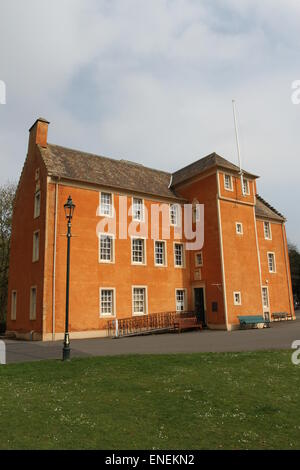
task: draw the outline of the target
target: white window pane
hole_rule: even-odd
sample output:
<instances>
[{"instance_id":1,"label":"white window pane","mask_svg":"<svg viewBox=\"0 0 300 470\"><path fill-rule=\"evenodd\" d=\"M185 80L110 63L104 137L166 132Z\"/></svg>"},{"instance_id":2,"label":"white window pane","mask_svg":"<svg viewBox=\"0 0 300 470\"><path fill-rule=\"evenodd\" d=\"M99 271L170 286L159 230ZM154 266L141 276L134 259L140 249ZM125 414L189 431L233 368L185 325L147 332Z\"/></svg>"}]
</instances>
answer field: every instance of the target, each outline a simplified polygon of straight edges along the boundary
<instances>
[{"instance_id":1,"label":"white window pane","mask_svg":"<svg viewBox=\"0 0 300 470\"><path fill-rule=\"evenodd\" d=\"M268 289L266 288L262 288L263 302L264 307L268 308L269 306L268 293Z\"/></svg>"},{"instance_id":2,"label":"white window pane","mask_svg":"<svg viewBox=\"0 0 300 470\"><path fill-rule=\"evenodd\" d=\"M183 290L177 290L176 293L176 311L184 311L185 309L185 291Z\"/></svg>"},{"instance_id":3,"label":"white window pane","mask_svg":"<svg viewBox=\"0 0 300 470\"><path fill-rule=\"evenodd\" d=\"M146 313L145 302L145 288L134 288L133 293L133 309L135 314L144 314Z\"/></svg>"},{"instance_id":4,"label":"white window pane","mask_svg":"<svg viewBox=\"0 0 300 470\"><path fill-rule=\"evenodd\" d=\"M266 239L270 239L271 238L270 223L268 222L264 222L264 234Z\"/></svg>"},{"instance_id":5,"label":"white window pane","mask_svg":"<svg viewBox=\"0 0 300 470\"><path fill-rule=\"evenodd\" d=\"M133 219L138 221L142 221L144 218L144 212L143 201L142 199L134 198L133 201Z\"/></svg>"},{"instance_id":6,"label":"white window pane","mask_svg":"<svg viewBox=\"0 0 300 470\"><path fill-rule=\"evenodd\" d=\"M157 265L164 265L165 263L165 243L163 242L157 241L159 242L155 242L155 261Z\"/></svg>"},{"instance_id":7,"label":"white window pane","mask_svg":"<svg viewBox=\"0 0 300 470\"><path fill-rule=\"evenodd\" d=\"M101 235L100 238L100 260L103 261L112 261L113 259L113 237L108 235Z\"/></svg>"},{"instance_id":8,"label":"white window pane","mask_svg":"<svg viewBox=\"0 0 300 470\"><path fill-rule=\"evenodd\" d=\"M171 225L176 226L178 225L179 214L178 205L176 204L172 204L170 207L170 221Z\"/></svg>"},{"instance_id":9,"label":"white window pane","mask_svg":"<svg viewBox=\"0 0 300 470\"><path fill-rule=\"evenodd\" d=\"M269 271L271 272L275 272L275 259L274 254L268 254L268 259Z\"/></svg>"},{"instance_id":10,"label":"white window pane","mask_svg":"<svg viewBox=\"0 0 300 470\"><path fill-rule=\"evenodd\" d=\"M243 188L244 194L249 194L249 184L248 180L245 180L244 178L243 183Z\"/></svg>"},{"instance_id":11,"label":"white window pane","mask_svg":"<svg viewBox=\"0 0 300 470\"><path fill-rule=\"evenodd\" d=\"M232 183L231 176L226 174L224 178L224 183L225 189L227 189L231 190L232 188Z\"/></svg>"},{"instance_id":12,"label":"white window pane","mask_svg":"<svg viewBox=\"0 0 300 470\"><path fill-rule=\"evenodd\" d=\"M101 214L104 215L111 216L112 214L112 195L109 193L101 193Z\"/></svg>"},{"instance_id":13,"label":"white window pane","mask_svg":"<svg viewBox=\"0 0 300 470\"><path fill-rule=\"evenodd\" d=\"M183 266L183 245L181 244L175 244L175 265L178 266Z\"/></svg>"},{"instance_id":14,"label":"white window pane","mask_svg":"<svg viewBox=\"0 0 300 470\"><path fill-rule=\"evenodd\" d=\"M114 298L113 294L113 290L106 289L104 290L105 289L101 290L101 314L104 315L113 315L114 313L114 306L113 302Z\"/></svg>"},{"instance_id":15,"label":"white window pane","mask_svg":"<svg viewBox=\"0 0 300 470\"><path fill-rule=\"evenodd\" d=\"M135 263L144 263L144 239L132 239L132 261Z\"/></svg>"}]
</instances>

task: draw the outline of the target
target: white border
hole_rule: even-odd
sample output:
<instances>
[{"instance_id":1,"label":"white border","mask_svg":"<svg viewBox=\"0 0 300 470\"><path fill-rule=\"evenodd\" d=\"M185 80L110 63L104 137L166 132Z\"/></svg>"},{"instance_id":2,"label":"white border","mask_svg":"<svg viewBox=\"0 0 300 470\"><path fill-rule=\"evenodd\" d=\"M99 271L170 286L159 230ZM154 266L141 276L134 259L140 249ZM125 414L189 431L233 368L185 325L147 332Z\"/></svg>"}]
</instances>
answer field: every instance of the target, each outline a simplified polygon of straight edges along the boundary
<instances>
[{"instance_id":1,"label":"white border","mask_svg":"<svg viewBox=\"0 0 300 470\"><path fill-rule=\"evenodd\" d=\"M138 236L132 236L130 237L131 249L131 265L136 266L146 266L147 264L147 246L146 241L147 243L147 239L146 237ZM144 242L144 262L139 262L133 261L133 242L132 244L133 239L137 239L145 241Z\"/></svg>"},{"instance_id":2,"label":"white border","mask_svg":"<svg viewBox=\"0 0 300 470\"><path fill-rule=\"evenodd\" d=\"M234 305L237 306L241 306L242 304L242 296L240 291L234 291L233 293ZM240 302L238 302L236 301L235 296L237 294L238 294L240 299Z\"/></svg>"},{"instance_id":3,"label":"white border","mask_svg":"<svg viewBox=\"0 0 300 470\"><path fill-rule=\"evenodd\" d=\"M263 221L263 227L264 239L267 240L272 240L272 233L271 226L271 222L267 221ZM269 226L270 237L266 237L265 234L265 224L268 224Z\"/></svg>"},{"instance_id":4,"label":"white border","mask_svg":"<svg viewBox=\"0 0 300 470\"><path fill-rule=\"evenodd\" d=\"M225 171L223 175L224 179L224 190L227 191L233 192L234 191L233 184L233 179L231 174L229 173L225 173ZM228 176L230 177L231 187L232 188L227 188L225 182L225 177Z\"/></svg>"},{"instance_id":5,"label":"white border","mask_svg":"<svg viewBox=\"0 0 300 470\"><path fill-rule=\"evenodd\" d=\"M131 200L131 204L132 220L135 222L141 223L145 222L145 203L143 198L135 196L132 196ZM142 218L140 219L135 219L133 215L134 209L134 199L143 201L142 202Z\"/></svg>"},{"instance_id":6,"label":"white border","mask_svg":"<svg viewBox=\"0 0 300 470\"><path fill-rule=\"evenodd\" d=\"M116 288L112 287L100 287L99 290L99 314L100 318L115 318L116 316ZM113 291L113 314L103 314L101 311L101 292L105 290L109 290Z\"/></svg>"},{"instance_id":7,"label":"white border","mask_svg":"<svg viewBox=\"0 0 300 470\"><path fill-rule=\"evenodd\" d=\"M236 234L241 236L242 235L244 234L243 229L243 223L241 222L236 222ZM242 226L241 227L241 232L238 231L238 225Z\"/></svg>"},{"instance_id":8,"label":"white border","mask_svg":"<svg viewBox=\"0 0 300 470\"><path fill-rule=\"evenodd\" d=\"M202 251L197 251L195 254L195 267L203 267L203 251L201 250ZM198 264L197 261L197 255L198 255L201 254L201 264Z\"/></svg>"},{"instance_id":9,"label":"white border","mask_svg":"<svg viewBox=\"0 0 300 470\"><path fill-rule=\"evenodd\" d=\"M167 245L166 240L162 240L158 239L153 241L154 249L154 266L157 267L164 268L168 266L167 259ZM157 264L156 261L156 253L155 246L156 242L160 242L164 244L164 264Z\"/></svg>"},{"instance_id":10,"label":"white border","mask_svg":"<svg viewBox=\"0 0 300 470\"><path fill-rule=\"evenodd\" d=\"M173 252L174 264L174 268L184 269L186 266L186 259L185 248L185 244L182 242L177 241L173 241ZM183 264L181 265L176 265L176 264L175 246L176 245L182 245L183 247L183 252L182 250L183 256Z\"/></svg>"},{"instance_id":11,"label":"white border","mask_svg":"<svg viewBox=\"0 0 300 470\"><path fill-rule=\"evenodd\" d=\"M132 316L144 316L148 315L148 287L145 285L132 285ZM145 289L145 306L146 312L142 314L138 312L136 314L134 311L134 294L133 296L134 290L135 288L140 289Z\"/></svg>"},{"instance_id":12,"label":"white border","mask_svg":"<svg viewBox=\"0 0 300 470\"><path fill-rule=\"evenodd\" d=\"M178 312L182 312L187 311L188 300L187 297L187 288L175 288L175 311ZM177 310L177 291L184 291L184 309L183 311L179 310Z\"/></svg>"},{"instance_id":13,"label":"white border","mask_svg":"<svg viewBox=\"0 0 300 470\"><path fill-rule=\"evenodd\" d=\"M114 264L115 262L115 235L107 232L102 232L98 234L98 262L101 264ZM101 260L101 235L104 235L112 238L112 260Z\"/></svg>"},{"instance_id":14,"label":"white border","mask_svg":"<svg viewBox=\"0 0 300 470\"><path fill-rule=\"evenodd\" d=\"M114 193L110 191L104 191L104 190L99 192L99 216L104 217L110 218L114 218ZM111 214L103 214L101 210L101 196L102 192L104 194L110 194L111 196Z\"/></svg>"},{"instance_id":15,"label":"white border","mask_svg":"<svg viewBox=\"0 0 300 470\"><path fill-rule=\"evenodd\" d=\"M268 268L268 272L272 274L276 273L277 272L276 265L276 257L274 252L267 252L267 256ZM273 254L271 255L273 255L274 263L274 271L270 271L269 260L269 255Z\"/></svg>"}]
</instances>

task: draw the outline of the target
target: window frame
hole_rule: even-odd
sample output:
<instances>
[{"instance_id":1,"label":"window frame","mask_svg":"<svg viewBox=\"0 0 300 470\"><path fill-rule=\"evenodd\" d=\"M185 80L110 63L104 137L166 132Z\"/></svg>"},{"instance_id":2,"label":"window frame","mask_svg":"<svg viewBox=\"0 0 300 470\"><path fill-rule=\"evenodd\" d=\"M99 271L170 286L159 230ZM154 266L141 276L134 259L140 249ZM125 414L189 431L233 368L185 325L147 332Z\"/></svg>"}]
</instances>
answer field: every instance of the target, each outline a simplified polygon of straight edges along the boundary
<instances>
[{"instance_id":1,"label":"window frame","mask_svg":"<svg viewBox=\"0 0 300 470\"><path fill-rule=\"evenodd\" d=\"M17 313L17 290L12 290L11 293L11 321L16 321ZM15 302L14 300L15 298Z\"/></svg>"},{"instance_id":2,"label":"window frame","mask_svg":"<svg viewBox=\"0 0 300 470\"><path fill-rule=\"evenodd\" d=\"M175 308L176 312L183 312L187 311L187 288L175 288ZM182 292L184 293L183 304L183 310L179 310L177 307L177 294L178 292Z\"/></svg>"},{"instance_id":3,"label":"window frame","mask_svg":"<svg viewBox=\"0 0 300 470\"><path fill-rule=\"evenodd\" d=\"M234 305L237 306L241 306L242 304L242 298L241 291L234 291L233 293ZM239 301L236 300L236 295L240 296L239 297Z\"/></svg>"},{"instance_id":4,"label":"window frame","mask_svg":"<svg viewBox=\"0 0 300 470\"><path fill-rule=\"evenodd\" d=\"M131 236L131 265L142 266L143 266L147 265L146 240L146 238L145 237L137 236ZM143 260L142 262L136 261L134 261L133 256L133 241L136 240L142 240L143 242Z\"/></svg>"},{"instance_id":5,"label":"window frame","mask_svg":"<svg viewBox=\"0 0 300 470\"><path fill-rule=\"evenodd\" d=\"M228 173L224 173L224 190L228 191L233 192L233 182L232 175ZM226 185L226 177L229 177L230 179L230 188L227 188Z\"/></svg>"},{"instance_id":6,"label":"window frame","mask_svg":"<svg viewBox=\"0 0 300 470\"><path fill-rule=\"evenodd\" d=\"M99 314L100 318L115 318L116 316L116 288L112 287L100 287L99 290ZM105 291L111 291L112 293L112 311L114 311L110 314L104 313L102 311L102 292Z\"/></svg>"},{"instance_id":7,"label":"window frame","mask_svg":"<svg viewBox=\"0 0 300 470\"><path fill-rule=\"evenodd\" d=\"M250 189L250 180L248 178L244 178L243 176L243 181L244 185L246 183L247 190L246 192L244 186L243 189L243 194L247 196L249 196L251 194Z\"/></svg>"},{"instance_id":8,"label":"window frame","mask_svg":"<svg viewBox=\"0 0 300 470\"><path fill-rule=\"evenodd\" d=\"M261 291L262 293L262 297L263 309L269 310L270 308L269 290L268 286L262 286ZM265 289L267 294L267 299L268 305L265 305L264 302L264 295L263 293Z\"/></svg>"},{"instance_id":9,"label":"window frame","mask_svg":"<svg viewBox=\"0 0 300 470\"><path fill-rule=\"evenodd\" d=\"M267 252L268 269L269 273L272 273L270 274L276 273L276 260L275 253L273 252ZM274 270L270 270L269 257L271 254L273 257L273 262Z\"/></svg>"},{"instance_id":10,"label":"window frame","mask_svg":"<svg viewBox=\"0 0 300 470\"><path fill-rule=\"evenodd\" d=\"M40 217L41 205L41 190L39 189L35 192L34 199L34 219ZM37 204L37 196L39 196L39 203L37 207ZM37 212L37 208L38 206L38 210Z\"/></svg>"},{"instance_id":11,"label":"window frame","mask_svg":"<svg viewBox=\"0 0 300 470\"><path fill-rule=\"evenodd\" d=\"M114 193L113 193L110 191L100 191L99 198L99 215L105 217L109 218L113 218L114 216ZM111 207L110 214L103 213L102 208L102 194L109 195L111 196Z\"/></svg>"},{"instance_id":12,"label":"window frame","mask_svg":"<svg viewBox=\"0 0 300 470\"><path fill-rule=\"evenodd\" d=\"M238 235L242 235L244 234L243 229L243 223L241 222L236 222L236 234ZM239 226L241 227L241 231L239 233L238 229L238 225Z\"/></svg>"},{"instance_id":13,"label":"window frame","mask_svg":"<svg viewBox=\"0 0 300 470\"><path fill-rule=\"evenodd\" d=\"M175 227L179 227L180 225L180 213L179 209L180 205L177 203L170 203L169 208L169 218L170 226ZM174 224L172 221L172 208L175 207L176 209L176 220Z\"/></svg>"},{"instance_id":14,"label":"window frame","mask_svg":"<svg viewBox=\"0 0 300 470\"><path fill-rule=\"evenodd\" d=\"M263 225L264 237L265 240L272 240L272 238L271 223L268 221L263 221ZM268 229L269 236L267 238L266 234L265 229L266 223L268 226L269 231Z\"/></svg>"},{"instance_id":15,"label":"window frame","mask_svg":"<svg viewBox=\"0 0 300 470\"><path fill-rule=\"evenodd\" d=\"M154 265L157 267L167 267L167 245L166 240L154 240ZM162 264L157 263L156 254L156 243L162 243L164 247L164 263Z\"/></svg>"},{"instance_id":16,"label":"window frame","mask_svg":"<svg viewBox=\"0 0 300 470\"><path fill-rule=\"evenodd\" d=\"M40 253L40 230L37 230L33 232L33 245L32 262L34 263L39 261ZM36 248L36 235L38 235L37 239L38 241L38 251Z\"/></svg>"},{"instance_id":17,"label":"window frame","mask_svg":"<svg viewBox=\"0 0 300 470\"><path fill-rule=\"evenodd\" d=\"M98 262L102 264L114 264L115 262L115 235L110 233L104 232L102 232L98 234ZM112 239L111 248L111 259L109 260L102 260L101 257L101 236L104 236L109 237Z\"/></svg>"},{"instance_id":18,"label":"window frame","mask_svg":"<svg viewBox=\"0 0 300 470\"><path fill-rule=\"evenodd\" d=\"M35 285L30 287L30 297L29 316L29 320L32 321L36 321L37 317L37 286ZM35 309L34 312L32 308L33 306L33 301L32 292L35 291Z\"/></svg>"},{"instance_id":19,"label":"window frame","mask_svg":"<svg viewBox=\"0 0 300 470\"><path fill-rule=\"evenodd\" d=\"M195 267L203 267L203 252L202 250L197 252L195 254ZM201 263L199 264L197 260L197 256L200 255L201 255Z\"/></svg>"},{"instance_id":20,"label":"window frame","mask_svg":"<svg viewBox=\"0 0 300 470\"><path fill-rule=\"evenodd\" d=\"M148 315L148 287L144 285L133 285L132 288L132 316L144 316ZM145 293L144 298L144 313L136 312L134 310L134 290L136 289L143 289Z\"/></svg>"},{"instance_id":21,"label":"window frame","mask_svg":"<svg viewBox=\"0 0 300 470\"><path fill-rule=\"evenodd\" d=\"M177 268L181 269L185 268L185 252L184 243L182 242L175 242L177 241L173 242L173 249L174 263L174 267ZM176 262L176 245L181 245L182 247L182 263L181 265L177 265Z\"/></svg>"},{"instance_id":22,"label":"window frame","mask_svg":"<svg viewBox=\"0 0 300 470\"><path fill-rule=\"evenodd\" d=\"M139 197L133 196L132 199L132 220L135 222L140 222L140 223L145 221L145 208L144 199ZM141 213L141 219L135 218L134 209L134 201L136 200L141 201L142 212Z\"/></svg>"}]
</instances>

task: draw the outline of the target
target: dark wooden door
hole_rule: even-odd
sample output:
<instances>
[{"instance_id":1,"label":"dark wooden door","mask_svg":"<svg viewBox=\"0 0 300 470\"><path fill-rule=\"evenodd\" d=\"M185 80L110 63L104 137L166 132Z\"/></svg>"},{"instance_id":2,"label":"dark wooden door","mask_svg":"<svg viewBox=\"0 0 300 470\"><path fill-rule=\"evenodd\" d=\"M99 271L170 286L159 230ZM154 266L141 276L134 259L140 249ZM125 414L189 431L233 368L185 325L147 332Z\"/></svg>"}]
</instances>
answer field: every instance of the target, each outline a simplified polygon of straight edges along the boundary
<instances>
[{"instance_id":1,"label":"dark wooden door","mask_svg":"<svg viewBox=\"0 0 300 470\"><path fill-rule=\"evenodd\" d=\"M206 324L205 319L205 312L204 293L204 289L202 288L195 288L194 290L195 308L195 312L198 322L200 322L204 325Z\"/></svg>"}]
</instances>

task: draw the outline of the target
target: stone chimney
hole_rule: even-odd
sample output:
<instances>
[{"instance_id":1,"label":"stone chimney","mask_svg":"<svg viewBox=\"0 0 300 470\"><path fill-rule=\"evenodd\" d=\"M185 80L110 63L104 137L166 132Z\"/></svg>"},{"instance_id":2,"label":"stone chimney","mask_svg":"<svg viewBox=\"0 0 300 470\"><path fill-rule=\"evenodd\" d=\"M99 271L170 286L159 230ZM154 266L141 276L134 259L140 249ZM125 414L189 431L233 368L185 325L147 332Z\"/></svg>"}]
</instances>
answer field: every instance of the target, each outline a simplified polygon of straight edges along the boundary
<instances>
[{"instance_id":1,"label":"stone chimney","mask_svg":"<svg viewBox=\"0 0 300 470\"><path fill-rule=\"evenodd\" d=\"M30 135L29 138L29 146L37 144L43 147L47 147L47 141L48 129L49 121L43 118L38 118L29 130Z\"/></svg>"}]
</instances>

